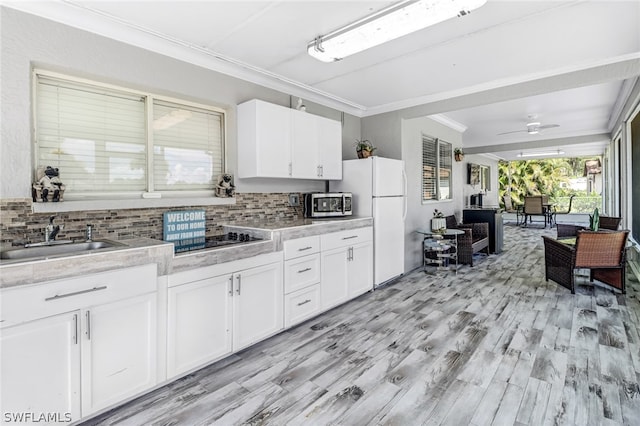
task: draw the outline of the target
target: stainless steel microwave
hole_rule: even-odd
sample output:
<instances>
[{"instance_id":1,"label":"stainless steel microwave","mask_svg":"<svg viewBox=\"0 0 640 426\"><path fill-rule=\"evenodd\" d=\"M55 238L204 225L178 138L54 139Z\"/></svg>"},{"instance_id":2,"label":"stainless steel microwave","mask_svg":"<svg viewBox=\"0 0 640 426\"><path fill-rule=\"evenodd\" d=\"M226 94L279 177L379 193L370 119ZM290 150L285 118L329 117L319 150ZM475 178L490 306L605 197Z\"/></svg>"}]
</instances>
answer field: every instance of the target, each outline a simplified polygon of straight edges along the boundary
<instances>
[{"instance_id":1,"label":"stainless steel microwave","mask_svg":"<svg viewBox=\"0 0 640 426\"><path fill-rule=\"evenodd\" d=\"M347 216L352 215L352 193L306 193L304 196L304 213L305 217L318 218Z\"/></svg>"}]
</instances>

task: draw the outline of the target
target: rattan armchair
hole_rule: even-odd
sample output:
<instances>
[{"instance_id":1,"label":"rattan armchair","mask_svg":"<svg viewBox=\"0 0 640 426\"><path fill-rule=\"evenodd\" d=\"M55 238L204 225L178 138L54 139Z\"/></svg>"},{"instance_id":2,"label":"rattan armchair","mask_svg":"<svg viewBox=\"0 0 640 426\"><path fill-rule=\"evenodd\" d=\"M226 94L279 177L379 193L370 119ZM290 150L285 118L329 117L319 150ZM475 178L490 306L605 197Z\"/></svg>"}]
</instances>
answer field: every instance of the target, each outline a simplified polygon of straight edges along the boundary
<instances>
[{"instance_id":1,"label":"rattan armchair","mask_svg":"<svg viewBox=\"0 0 640 426\"><path fill-rule=\"evenodd\" d=\"M473 254L477 253L484 250L487 255L489 254L489 224L485 222L468 224L458 224L454 215L446 217L447 228L463 230L465 234L457 236L457 249L458 247L457 257L458 263L465 264L473 266Z\"/></svg>"},{"instance_id":2,"label":"rattan armchair","mask_svg":"<svg viewBox=\"0 0 640 426\"><path fill-rule=\"evenodd\" d=\"M595 279L625 293L626 289L625 282L625 247L629 231L586 231L582 230L577 233L575 245L567 244L562 241L543 236L545 251L545 280L552 280L575 293L575 269L590 269L590 282Z\"/></svg>"},{"instance_id":3,"label":"rattan armchair","mask_svg":"<svg viewBox=\"0 0 640 426\"><path fill-rule=\"evenodd\" d=\"M579 225L565 224L556 224L557 230L557 238L576 237L578 231L588 229L587 227ZM600 223L599 230L617 230L621 222L621 217L600 216Z\"/></svg>"}]
</instances>

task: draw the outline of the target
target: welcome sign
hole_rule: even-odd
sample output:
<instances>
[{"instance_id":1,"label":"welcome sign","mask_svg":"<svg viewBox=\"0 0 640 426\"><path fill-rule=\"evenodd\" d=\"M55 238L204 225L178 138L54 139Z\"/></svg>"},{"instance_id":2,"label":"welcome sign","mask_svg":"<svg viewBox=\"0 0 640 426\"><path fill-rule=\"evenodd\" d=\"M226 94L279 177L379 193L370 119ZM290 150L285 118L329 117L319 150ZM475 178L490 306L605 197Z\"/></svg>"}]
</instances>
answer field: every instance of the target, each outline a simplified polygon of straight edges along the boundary
<instances>
[{"instance_id":1,"label":"welcome sign","mask_svg":"<svg viewBox=\"0 0 640 426\"><path fill-rule=\"evenodd\" d=\"M164 213L163 228L163 241L174 242L175 252L187 251L205 247L205 239L206 225L205 210L187 210L185 211L173 211Z\"/></svg>"}]
</instances>

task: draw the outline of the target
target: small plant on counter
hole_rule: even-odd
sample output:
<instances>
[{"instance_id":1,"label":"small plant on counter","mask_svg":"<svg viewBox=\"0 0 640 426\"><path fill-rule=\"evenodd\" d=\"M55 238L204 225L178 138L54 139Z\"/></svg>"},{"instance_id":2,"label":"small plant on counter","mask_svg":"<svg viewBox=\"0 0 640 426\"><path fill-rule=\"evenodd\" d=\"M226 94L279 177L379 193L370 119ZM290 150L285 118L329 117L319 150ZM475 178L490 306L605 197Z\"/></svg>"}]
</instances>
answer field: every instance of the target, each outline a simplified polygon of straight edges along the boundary
<instances>
[{"instance_id":1,"label":"small plant on counter","mask_svg":"<svg viewBox=\"0 0 640 426\"><path fill-rule=\"evenodd\" d=\"M360 158L367 158L373 155L373 153L377 148L373 146L373 145L370 141L365 139L361 140L357 138L354 144L359 159Z\"/></svg>"},{"instance_id":2,"label":"small plant on counter","mask_svg":"<svg viewBox=\"0 0 640 426\"><path fill-rule=\"evenodd\" d=\"M444 216L443 212L439 211L438 209L434 209L433 217L436 218L443 218Z\"/></svg>"}]
</instances>

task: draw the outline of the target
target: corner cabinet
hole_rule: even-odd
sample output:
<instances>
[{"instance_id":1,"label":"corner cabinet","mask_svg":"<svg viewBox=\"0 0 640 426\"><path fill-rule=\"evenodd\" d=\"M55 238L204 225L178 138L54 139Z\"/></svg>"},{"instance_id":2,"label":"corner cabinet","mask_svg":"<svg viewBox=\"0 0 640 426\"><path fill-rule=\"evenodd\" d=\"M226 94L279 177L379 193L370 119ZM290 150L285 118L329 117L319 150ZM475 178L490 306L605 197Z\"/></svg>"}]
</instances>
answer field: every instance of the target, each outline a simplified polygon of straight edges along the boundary
<instances>
[{"instance_id":1,"label":"corner cabinet","mask_svg":"<svg viewBox=\"0 0 640 426\"><path fill-rule=\"evenodd\" d=\"M258 100L251 100L237 106L238 137L238 174L239 178L258 177L336 180L342 179L342 131L340 122L308 113Z\"/></svg>"},{"instance_id":2,"label":"corner cabinet","mask_svg":"<svg viewBox=\"0 0 640 426\"><path fill-rule=\"evenodd\" d=\"M157 284L156 265L152 264L64 280L5 289L1 291L0 345L1 404L4 413L58 413L60 422L72 422L153 387L156 383L156 326Z\"/></svg>"}]
</instances>

